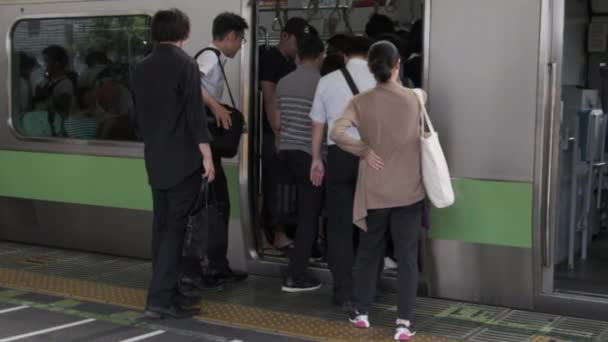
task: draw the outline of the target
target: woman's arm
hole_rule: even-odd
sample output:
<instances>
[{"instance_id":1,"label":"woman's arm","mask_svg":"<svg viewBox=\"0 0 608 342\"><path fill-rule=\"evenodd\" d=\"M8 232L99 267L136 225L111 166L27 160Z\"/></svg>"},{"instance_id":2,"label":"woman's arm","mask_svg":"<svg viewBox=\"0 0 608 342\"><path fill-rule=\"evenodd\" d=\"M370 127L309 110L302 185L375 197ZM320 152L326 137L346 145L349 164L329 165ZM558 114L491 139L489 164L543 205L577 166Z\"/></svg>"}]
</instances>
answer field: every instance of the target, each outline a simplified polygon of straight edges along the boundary
<instances>
[{"instance_id":1,"label":"woman's arm","mask_svg":"<svg viewBox=\"0 0 608 342\"><path fill-rule=\"evenodd\" d=\"M366 143L359 139L355 139L348 135L347 130L350 128L359 126L356 109L352 101L351 101L340 118L335 121L330 133L330 138L342 149L350 153L360 157L365 157L371 149Z\"/></svg>"}]
</instances>

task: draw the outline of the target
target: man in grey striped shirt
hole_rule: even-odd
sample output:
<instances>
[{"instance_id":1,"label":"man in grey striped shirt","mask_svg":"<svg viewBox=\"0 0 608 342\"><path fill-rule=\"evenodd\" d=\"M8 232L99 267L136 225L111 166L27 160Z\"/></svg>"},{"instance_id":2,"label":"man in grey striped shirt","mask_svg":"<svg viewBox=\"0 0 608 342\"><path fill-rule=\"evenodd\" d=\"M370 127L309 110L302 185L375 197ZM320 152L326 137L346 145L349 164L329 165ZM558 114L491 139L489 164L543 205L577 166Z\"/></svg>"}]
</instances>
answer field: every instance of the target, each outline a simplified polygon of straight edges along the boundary
<instances>
[{"instance_id":1,"label":"man in grey striped shirt","mask_svg":"<svg viewBox=\"0 0 608 342\"><path fill-rule=\"evenodd\" d=\"M324 44L317 34L306 33L297 39L299 63L297 69L280 80L276 89L276 108L279 113L273 126L280 127L278 137L278 149L296 183L298 207L298 223L293 252L289 255L290 261L287 275L283 283L282 290L288 292L312 291L320 288L321 282L306 273L312 247L317 234L319 217L322 206L323 194L323 188L314 186L310 181L309 172L312 162L311 142L312 138L312 121L309 116L314 99L316 88L320 78L320 69L323 57Z\"/></svg>"}]
</instances>

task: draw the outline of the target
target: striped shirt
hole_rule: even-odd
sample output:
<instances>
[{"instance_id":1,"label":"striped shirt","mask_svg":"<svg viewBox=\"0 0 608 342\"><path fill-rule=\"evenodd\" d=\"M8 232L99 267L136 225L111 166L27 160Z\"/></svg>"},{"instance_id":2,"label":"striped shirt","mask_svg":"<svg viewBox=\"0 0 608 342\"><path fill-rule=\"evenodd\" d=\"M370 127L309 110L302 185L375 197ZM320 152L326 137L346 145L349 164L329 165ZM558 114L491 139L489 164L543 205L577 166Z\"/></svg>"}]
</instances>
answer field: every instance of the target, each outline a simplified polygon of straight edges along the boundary
<instances>
[{"instance_id":1,"label":"striped shirt","mask_svg":"<svg viewBox=\"0 0 608 342\"><path fill-rule=\"evenodd\" d=\"M318 69L312 66L303 65L299 65L297 69L280 80L277 86L276 95L277 107L281 115L281 125L279 141L279 150L297 150L312 154L312 121L309 116L312 106L317 85L321 77Z\"/></svg>"}]
</instances>

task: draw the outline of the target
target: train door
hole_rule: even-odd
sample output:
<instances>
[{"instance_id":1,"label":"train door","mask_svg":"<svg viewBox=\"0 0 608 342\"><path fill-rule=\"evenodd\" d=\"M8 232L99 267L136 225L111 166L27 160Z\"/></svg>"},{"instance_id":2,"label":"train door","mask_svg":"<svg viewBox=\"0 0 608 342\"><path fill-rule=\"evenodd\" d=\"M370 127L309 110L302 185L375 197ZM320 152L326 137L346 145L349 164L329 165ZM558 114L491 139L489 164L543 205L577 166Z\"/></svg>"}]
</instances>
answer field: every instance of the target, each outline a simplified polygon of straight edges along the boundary
<instances>
[{"instance_id":1,"label":"train door","mask_svg":"<svg viewBox=\"0 0 608 342\"><path fill-rule=\"evenodd\" d=\"M429 108L450 167L456 198L455 206L444 210L433 210L427 259L432 296L489 304L531 309L533 305L533 231L532 214L535 177L535 143L545 135L538 122L543 122L547 77L551 72L544 44L546 12L553 0L430 0L428 4L429 14L425 55L427 68L425 74L429 97Z\"/></svg>"},{"instance_id":2,"label":"train door","mask_svg":"<svg viewBox=\"0 0 608 342\"><path fill-rule=\"evenodd\" d=\"M253 114L249 123L248 160L246 192L241 188L242 194L247 193L248 214L249 251L252 256L249 268L252 272L275 274L285 265L289 251L288 247L296 225L296 193L294 188L281 172L273 172L282 184L275 190L272 199L264 188L264 177L270 173L264 154L265 146L263 137L270 129L265 116L265 105L261 90L261 79L260 58L268 51L276 48L280 41L282 27L290 18L301 17L307 20L319 33L324 41L337 34L347 34L364 35L367 23L373 13L385 15L395 24L395 35L407 35L415 22L424 18L424 0L373 1L365 3L341 0L302 1L298 0L271 0L265 1L253 2L252 31L252 71L253 79L251 83ZM327 269L325 254L325 232L326 212L320 216L320 230L316 245L313 249L313 266L320 270ZM266 210L279 211L279 217L268 218ZM420 37L420 49L422 45L422 37ZM275 164L274 168L282 167Z\"/></svg>"},{"instance_id":3,"label":"train door","mask_svg":"<svg viewBox=\"0 0 608 342\"><path fill-rule=\"evenodd\" d=\"M606 217L607 190L606 185L606 126L608 71L608 50L606 44L608 37L608 8L604 2L596 1L565 0L552 2L551 24L552 32L550 53L552 74L549 86L549 136L546 153L547 159L545 180L546 222L540 226L539 237L540 272L538 305L549 310L565 310L574 315L595 315L600 318L608 313L608 272L608 223Z\"/></svg>"}]
</instances>

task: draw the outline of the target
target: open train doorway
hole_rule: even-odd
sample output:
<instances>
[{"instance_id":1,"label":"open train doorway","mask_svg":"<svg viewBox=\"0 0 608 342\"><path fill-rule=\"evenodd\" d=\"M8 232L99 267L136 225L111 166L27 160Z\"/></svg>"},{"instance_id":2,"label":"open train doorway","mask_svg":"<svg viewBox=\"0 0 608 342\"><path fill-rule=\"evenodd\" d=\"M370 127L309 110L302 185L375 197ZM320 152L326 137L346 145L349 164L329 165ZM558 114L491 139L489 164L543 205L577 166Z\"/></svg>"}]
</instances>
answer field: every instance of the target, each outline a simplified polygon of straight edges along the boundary
<instances>
[{"instance_id":1,"label":"open train doorway","mask_svg":"<svg viewBox=\"0 0 608 342\"><path fill-rule=\"evenodd\" d=\"M292 245L297 222L296 193L292 179L281 170L283 166L274 157L275 149L273 138L274 134L268 118L268 98L264 96L263 84L273 78L278 78L277 71L285 73L278 64L270 71L261 67L268 53L277 55L277 50L295 68L296 59L282 51L281 36L284 26L291 18L302 17L318 32L327 46L332 39L344 35L364 36L373 33L375 39L393 39L398 42L403 53L402 60L418 60L418 69L411 81L411 85L422 86L422 54L423 36L422 23L425 13L424 0L363 1L341 0L270 0L253 2L252 48L252 118L249 122L248 185L248 197L251 220L251 251L256 257L250 267L264 272L285 264ZM326 244L327 214L324 208L319 218L320 228L311 253L311 265L320 269L327 269L327 249ZM417 37L410 36L415 25L419 25ZM372 18L382 23L369 25ZM268 182L277 182L276 186L268 188ZM337 57L330 54L325 57L331 59Z\"/></svg>"},{"instance_id":2,"label":"open train doorway","mask_svg":"<svg viewBox=\"0 0 608 342\"><path fill-rule=\"evenodd\" d=\"M540 307L552 310L563 310L572 314L588 315L592 312L608 313L608 274L605 270L608 266L608 223L606 210L608 202L606 155L607 150L608 74L608 7L605 2L592 0L566 0L553 2L551 56L550 109L552 120L550 120L549 159L547 194L551 199L548 203L548 221L541 229L542 287L539 299Z\"/></svg>"},{"instance_id":3,"label":"open train doorway","mask_svg":"<svg viewBox=\"0 0 608 342\"><path fill-rule=\"evenodd\" d=\"M606 114L608 102L608 50L606 44L608 37L608 7L605 2L593 1L565 0L565 9L561 94L562 102L559 155L559 190L558 217L556 221L554 261L554 287L556 292L601 297L608 300L608 275L605 271L608 266L608 222L606 212L608 201L608 189L606 185Z\"/></svg>"}]
</instances>

